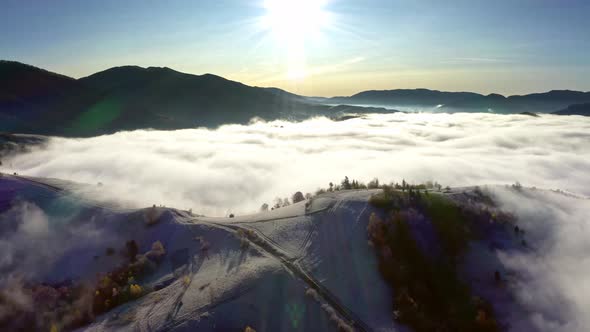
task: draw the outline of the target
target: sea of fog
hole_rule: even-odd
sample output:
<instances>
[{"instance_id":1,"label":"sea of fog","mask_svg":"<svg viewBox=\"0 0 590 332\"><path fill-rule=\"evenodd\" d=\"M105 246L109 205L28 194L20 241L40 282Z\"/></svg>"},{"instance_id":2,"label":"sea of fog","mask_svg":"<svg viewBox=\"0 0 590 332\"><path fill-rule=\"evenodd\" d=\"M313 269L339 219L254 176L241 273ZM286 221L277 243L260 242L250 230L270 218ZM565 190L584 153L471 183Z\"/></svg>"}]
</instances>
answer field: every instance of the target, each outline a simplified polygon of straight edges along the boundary
<instances>
[{"instance_id":1,"label":"sea of fog","mask_svg":"<svg viewBox=\"0 0 590 332\"><path fill-rule=\"evenodd\" d=\"M217 216L254 212L265 202L270 204L278 197L289 197L296 191L313 192L331 182L339 183L345 176L366 182L376 177L384 182L405 180L409 182L437 181L445 186L455 186L520 183L525 186L564 190L584 196L590 195L590 120L584 117L543 115L539 117L522 115L470 114L372 114L344 121L316 118L301 122L271 121L255 121L247 125L227 125L214 129L201 128L172 131L137 130L90 138L50 138L48 144L4 161L5 170L25 175L56 178L91 184L103 183L101 190L107 198L117 197L132 207L145 207L154 204L192 210L196 213Z\"/></svg>"}]
</instances>

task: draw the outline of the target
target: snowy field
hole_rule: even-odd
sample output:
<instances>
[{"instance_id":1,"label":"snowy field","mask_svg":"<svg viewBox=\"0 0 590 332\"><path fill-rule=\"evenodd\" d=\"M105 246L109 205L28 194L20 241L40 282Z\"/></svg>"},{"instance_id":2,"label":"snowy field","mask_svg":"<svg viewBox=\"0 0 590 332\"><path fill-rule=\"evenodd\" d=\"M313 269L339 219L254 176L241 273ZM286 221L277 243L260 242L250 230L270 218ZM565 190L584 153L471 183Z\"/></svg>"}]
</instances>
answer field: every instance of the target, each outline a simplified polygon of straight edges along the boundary
<instances>
[{"instance_id":1,"label":"snowy field","mask_svg":"<svg viewBox=\"0 0 590 332\"><path fill-rule=\"evenodd\" d=\"M317 118L301 122L254 122L249 125L226 125L214 130L198 129L171 131L136 131L83 139L51 138L46 146L3 160L2 171L26 175L55 178L90 184L104 183L100 191L106 199L116 197L130 207L145 207L154 204L189 209L203 215L222 216L255 212L265 202L271 204L276 197L289 197L296 191L313 192L319 187L327 187L329 182L339 183L345 176L366 182L377 176L381 181L405 181L418 183L431 180L450 186L521 183L526 186L550 189L561 189L586 196L590 195L590 120L584 117L543 115L536 117L524 115L468 114L372 114L344 121Z\"/></svg>"},{"instance_id":2,"label":"snowy field","mask_svg":"<svg viewBox=\"0 0 590 332\"><path fill-rule=\"evenodd\" d=\"M17 278L38 282L58 282L62 280L93 280L97 273L108 271L122 264L122 257L103 255L106 247L118 248L130 238L138 241L140 252L147 252L154 241L160 241L166 249L165 259L154 272L142 279L142 287L154 290L137 300L99 316L86 328L91 331L132 330L214 331L219 330L240 330L250 325L261 331L327 331L352 328L359 331L408 331L392 320L390 290L379 274L373 248L368 245L366 229L371 212L379 212L368 203L368 198L378 190L345 191L323 194L310 201L271 211L231 218L199 217L184 211L167 208L151 208L139 210L119 210L82 200L61 187L69 187L71 183L38 179L31 180L5 175L0 180L3 225L11 224L15 228L0 235L2 252L0 286L16 299L25 298L20 305L29 303L19 289ZM517 249L518 238L492 233L486 235L487 239L473 242L462 264L462 278L472 286L474 293L483 296L493 304L500 322L509 331L584 331L589 322L587 314L590 264L585 256L588 251L590 201L546 190L514 190L502 187L489 187L500 209L516 214L520 226L527 231L528 250ZM455 190L448 196L460 203L470 201L470 189ZM498 288L489 277L499 269L509 282L504 288ZM499 241L497 250L490 250L488 241ZM0 304L0 314L7 314L8 308Z\"/></svg>"}]
</instances>

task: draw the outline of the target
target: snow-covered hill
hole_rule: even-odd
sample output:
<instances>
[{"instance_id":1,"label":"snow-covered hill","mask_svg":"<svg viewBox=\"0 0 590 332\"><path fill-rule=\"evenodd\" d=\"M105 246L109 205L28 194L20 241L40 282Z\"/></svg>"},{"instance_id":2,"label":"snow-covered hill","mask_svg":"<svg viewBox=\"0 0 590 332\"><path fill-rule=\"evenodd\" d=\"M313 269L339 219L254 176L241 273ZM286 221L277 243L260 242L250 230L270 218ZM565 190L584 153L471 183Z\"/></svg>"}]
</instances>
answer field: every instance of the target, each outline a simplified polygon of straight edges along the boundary
<instances>
[{"instance_id":1,"label":"snow-covered hill","mask_svg":"<svg viewBox=\"0 0 590 332\"><path fill-rule=\"evenodd\" d=\"M140 253L148 252L155 241L161 242L166 251L165 259L152 271L137 282L148 294L98 316L93 323L83 328L94 331L114 330L242 330L248 325L259 331L323 331L354 327L360 330L392 330L387 286L379 278L374 256L370 252L364 237L368 192L345 195L325 195L309 203L303 202L269 212L233 218L211 218L194 216L186 211L156 207L133 211L118 209L79 199L61 188L73 185L56 180L34 179L4 175L1 179L3 216L9 214L12 219L24 219L35 212L45 233L30 235L25 223L16 230L23 240L40 240L45 247L41 253L21 243L11 243L15 252L32 262L44 261L43 266L31 264L31 271L20 271L20 266L15 266L6 276L26 275L28 282L55 284L65 283L95 282L127 260L121 254L105 255L109 247L118 252L130 239L137 242ZM352 267L351 262L362 265L358 270ZM64 325L56 318L56 325Z\"/></svg>"},{"instance_id":2,"label":"snow-covered hill","mask_svg":"<svg viewBox=\"0 0 590 332\"><path fill-rule=\"evenodd\" d=\"M369 245L367 227L372 214L384 217L384 211L369 204L370 197L382 190L343 191L323 194L309 200L271 211L231 218L198 217L190 212L156 206L138 210L126 210L81 198L69 190L77 185L60 181L3 175L0 180L0 246L3 255L0 264L0 323L3 329L32 328L78 329L93 331L243 331L248 327L261 331L405 331L410 329L394 321L391 287L380 274L375 248ZM557 280L562 275L552 264L570 268L561 260L563 252L540 241L561 239L548 236L544 229L556 225L541 218L542 225L533 226L537 204L544 207L545 219L552 210L568 215L573 227L579 227L580 209L565 210L572 206L588 207L588 201L558 193L533 190L493 188L494 203L479 201L472 187L443 194L462 206L486 205L490 210L505 208L522 220L518 224L527 231L528 246L522 246L522 235L514 234L510 225L481 225L484 236L473 240L460 265L460 278L471 286L472 293L491 302L500 328L513 331L558 329L577 330L585 320L578 313L585 300L576 297ZM551 312L539 301L547 299L547 292L526 288L527 284L551 287L550 296L561 299L563 306ZM529 262L542 263L551 268L542 271L529 266ZM495 270L500 272L504 281L500 286L493 280ZM509 204L517 199L524 203L521 207ZM424 235L427 229L419 225L415 228ZM587 263L579 263L579 269L587 268ZM581 274L572 273L571 278L580 278ZM572 239L571 248L580 244Z\"/></svg>"}]
</instances>

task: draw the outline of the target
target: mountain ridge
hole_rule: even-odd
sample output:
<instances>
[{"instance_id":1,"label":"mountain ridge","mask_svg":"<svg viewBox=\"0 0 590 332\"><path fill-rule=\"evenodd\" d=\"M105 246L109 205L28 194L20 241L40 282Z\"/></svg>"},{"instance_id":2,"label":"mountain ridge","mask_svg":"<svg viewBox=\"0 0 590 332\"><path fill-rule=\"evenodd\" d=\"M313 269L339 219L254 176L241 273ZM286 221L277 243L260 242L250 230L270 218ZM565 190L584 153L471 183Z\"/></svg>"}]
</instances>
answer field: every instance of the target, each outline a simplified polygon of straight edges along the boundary
<instances>
[{"instance_id":1,"label":"mountain ridge","mask_svg":"<svg viewBox=\"0 0 590 332\"><path fill-rule=\"evenodd\" d=\"M87 136L141 128L176 129L203 126L209 127L228 123L244 123L256 116L268 119L275 119L300 110L305 112L317 107L283 90L253 87L212 74L196 75L182 73L166 67L143 67L127 65L110 68L82 78L74 79L21 63L5 61L0 63L0 72L15 72L19 75L0 75L0 117L3 121L0 130L12 132L73 136ZM59 89L38 88L39 83L50 80L58 82ZM15 82L20 82L18 91L10 87ZM39 89L43 91L42 98L37 96Z\"/></svg>"},{"instance_id":2,"label":"mountain ridge","mask_svg":"<svg viewBox=\"0 0 590 332\"><path fill-rule=\"evenodd\" d=\"M505 96L498 94L485 95L472 92L450 92L426 89L366 90L348 97L335 97L329 98L301 96L278 88L251 86L208 73L199 75L185 73L166 67L126 65L114 67L77 79L16 61L0 60L0 131L18 133L69 136L92 136L111 133L122 130L151 129L169 130L199 127L214 127L229 123L248 123L252 118L300 120L314 116L336 116L345 109L359 113L369 113L384 109L393 111L399 107L431 108L438 112L445 112L548 113L576 104L590 103L590 92L559 90L525 95Z\"/></svg>"},{"instance_id":3,"label":"mountain ridge","mask_svg":"<svg viewBox=\"0 0 590 332\"><path fill-rule=\"evenodd\" d=\"M557 111L553 112L553 114L560 115L575 115L590 116L590 103L583 103L581 104L575 104L571 105L564 109Z\"/></svg>"},{"instance_id":4,"label":"mountain ridge","mask_svg":"<svg viewBox=\"0 0 590 332\"><path fill-rule=\"evenodd\" d=\"M317 100L321 102L332 103L359 104L375 106L408 106L441 108L448 111L463 110L484 112L491 111L502 113L529 112L552 112L556 109L560 109L576 103L590 102L590 92L586 92L570 90L551 90L547 92L522 95L515 95L505 96L497 93L483 94L471 92L451 92L418 88L416 89L372 90L363 91L348 97L335 97Z\"/></svg>"}]
</instances>

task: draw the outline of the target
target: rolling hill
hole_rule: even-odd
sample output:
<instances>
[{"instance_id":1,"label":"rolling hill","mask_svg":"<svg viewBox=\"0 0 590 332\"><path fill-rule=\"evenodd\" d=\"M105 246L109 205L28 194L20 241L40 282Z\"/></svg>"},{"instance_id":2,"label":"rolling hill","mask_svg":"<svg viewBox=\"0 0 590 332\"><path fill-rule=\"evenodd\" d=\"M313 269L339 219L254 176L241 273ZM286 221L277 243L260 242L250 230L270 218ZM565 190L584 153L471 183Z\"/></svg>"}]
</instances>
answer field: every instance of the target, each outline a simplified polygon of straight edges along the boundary
<instances>
[{"instance_id":1,"label":"rolling hill","mask_svg":"<svg viewBox=\"0 0 590 332\"><path fill-rule=\"evenodd\" d=\"M566 200L575 200L559 193L519 188L461 188L423 193L382 190L345 190L325 193L289 206L255 214L225 218L200 216L188 211L155 206L138 210L127 209L91 199L102 188L53 179L22 177L3 174L0 178L0 234L7 257L0 266L3 272L21 276L8 280L10 288L0 288L0 294L18 294L20 301L0 296L0 326L4 330L65 330L250 331L248 327L261 331L409 331L450 330L465 325L479 331L543 331L535 324L536 306L522 298L519 292L529 290L529 282L538 280L538 275L528 275L523 263L537 261L548 263L542 254L544 238L539 238L539 220L499 209L497 205L502 195L514 195L540 207L545 196ZM512 266L509 260L497 257L517 257L522 264ZM565 315L557 310L551 313L559 320ZM388 209L399 209L398 214L388 213Z\"/></svg>"},{"instance_id":2,"label":"rolling hill","mask_svg":"<svg viewBox=\"0 0 590 332\"><path fill-rule=\"evenodd\" d=\"M590 103L585 103L583 104L577 104L571 105L564 109L554 112L553 113L553 114L562 115L575 115L590 116Z\"/></svg>"},{"instance_id":3,"label":"rolling hill","mask_svg":"<svg viewBox=\"0 0 590 332\"><path fill-rule=\"evenodd\" d=\"M77 80L17 62L1 61L0 66L0 116L3 120L0 130L14 132L74 136L87 136L141 128L174 129L202 126L212 127L226 123L244 123L256 116L268 119L291 116L296 117L301 112L314 111L318 106L307 103L304 98L276 89L252 87L209 74L199 75L184 74L167 68L128 66L112 68Z\"/></svg>"},{"instance_id":4,"label":"rolling hill","mask_svg":"<svg viewBox=\"0 0 590 332\"><path fill-rule=\"evenodd\" d=\"M543 93L510 96L506 97L499 94L484 95L470 92L446 92L424 89L398 89L399 90L364 91L349 97L337 97L317 100L326 103L361 105L386 106L392 107L407 106L438 108L442 111L449 112L459 111L466 112L488 112L503 113L538 112L542 113L549 112L566 107L573 104L590 102L590 92L584 92L565 90L556 90Z\"/></svg>"}]
</instances>

